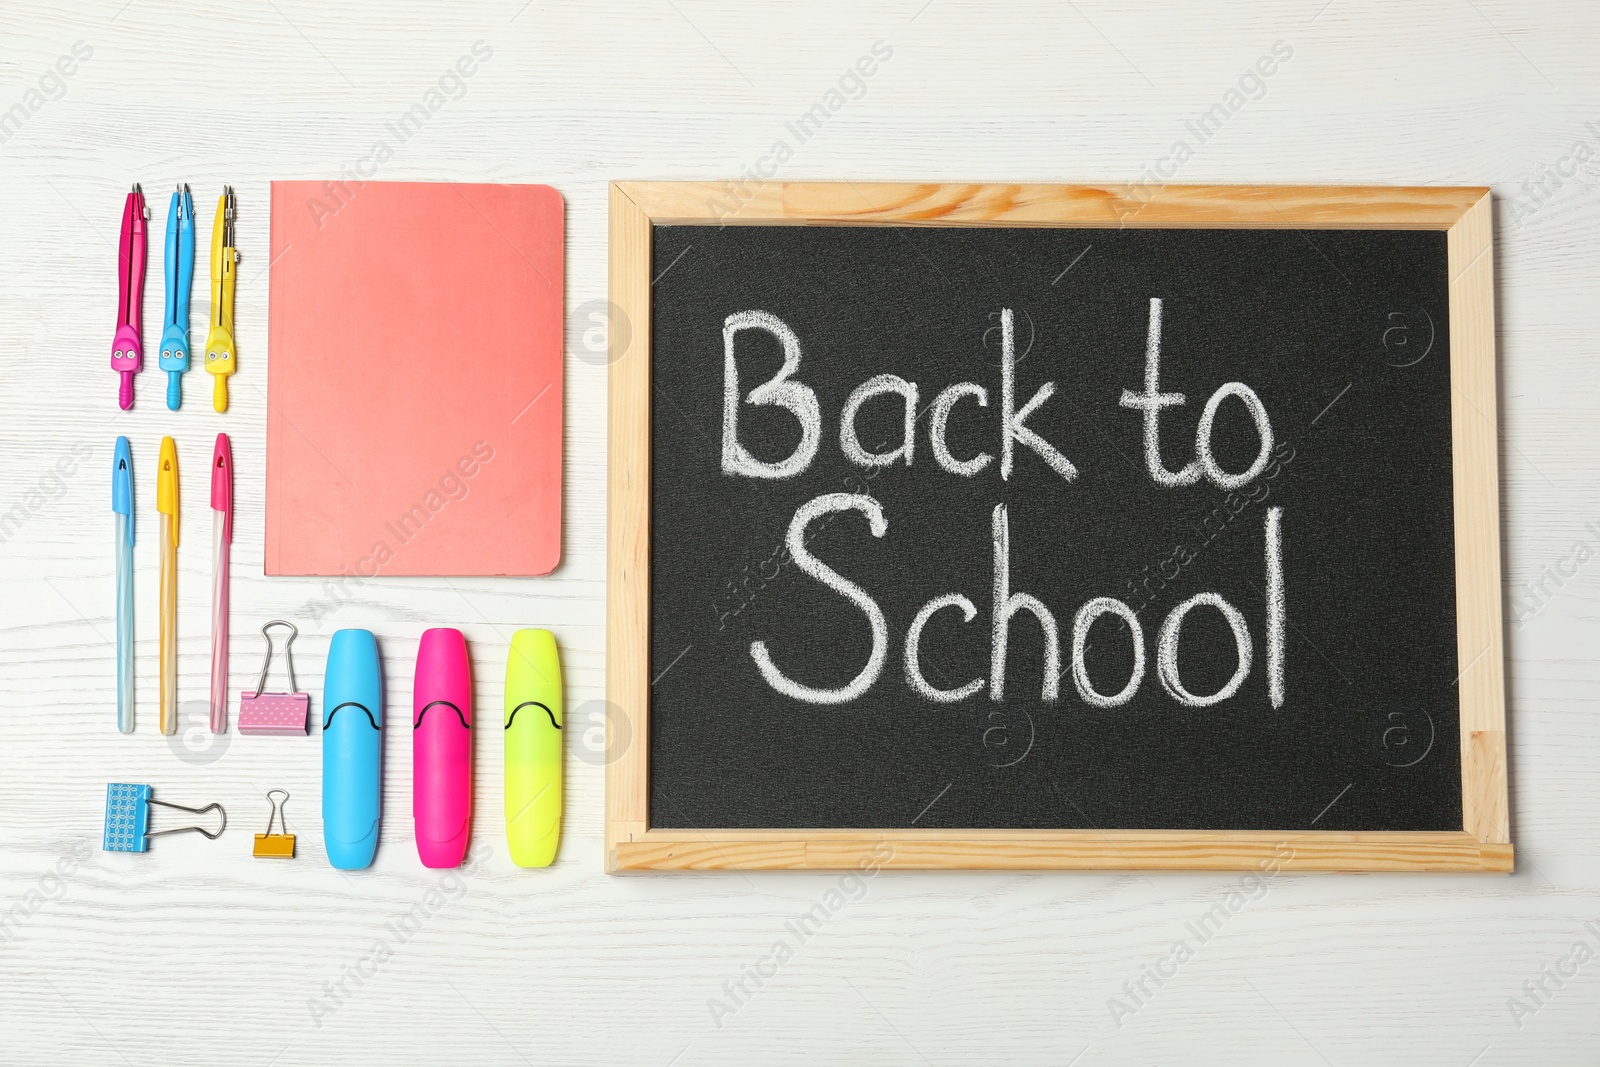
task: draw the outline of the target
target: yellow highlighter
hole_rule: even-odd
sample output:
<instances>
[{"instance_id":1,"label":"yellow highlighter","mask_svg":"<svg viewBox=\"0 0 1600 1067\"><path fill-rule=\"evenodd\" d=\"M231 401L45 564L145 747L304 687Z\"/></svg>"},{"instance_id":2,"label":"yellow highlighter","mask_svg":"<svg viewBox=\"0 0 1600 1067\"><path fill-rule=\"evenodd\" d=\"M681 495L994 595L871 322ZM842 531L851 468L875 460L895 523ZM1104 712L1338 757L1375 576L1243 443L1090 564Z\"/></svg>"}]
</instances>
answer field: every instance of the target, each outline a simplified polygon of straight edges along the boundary
<instances>
[{"instance_id":1,"label":"yellow highlighter","mask_svg":"<svg viewBox=\"0 0 1600 1067\"><path fill-rule=\"evenodd\" d=\"M212 233L211 272L211 316L204 365L207 372L214 376L213 405L217 412L226 412L228 405L227 377L235 372L234 316L233 312L236 269L238 254L234 244L235 197L231 187L227 187L219 200Z\"/></svg>"},{"instance_id":2,"label":"yellow highlighter","mask_svg":"<svg viewBox=\"0 0 1600 1067\"><path fill-rule=\"evenodd\" d=\"M545 629L522 629L513 634L506 672L504 733L505 743L505 813L508 844L513 862L521 868L547 867L554 861L559 841L562 805L562 688L559 656L554 636Z\"/></svg>"}]
</instances>

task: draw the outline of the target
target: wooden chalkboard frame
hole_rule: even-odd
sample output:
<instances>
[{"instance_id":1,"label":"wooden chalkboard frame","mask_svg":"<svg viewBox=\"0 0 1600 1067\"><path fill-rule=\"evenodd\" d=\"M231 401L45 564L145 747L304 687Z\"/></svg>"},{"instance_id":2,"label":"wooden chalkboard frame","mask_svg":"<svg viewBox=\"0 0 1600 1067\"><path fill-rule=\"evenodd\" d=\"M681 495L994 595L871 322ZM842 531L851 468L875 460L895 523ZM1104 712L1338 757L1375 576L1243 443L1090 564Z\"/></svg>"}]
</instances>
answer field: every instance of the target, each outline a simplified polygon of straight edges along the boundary
<instances>
[{"instance_id":1,"label":"wooden chalkboard frame","mask_svg":"<svg viewBox=\"0 0 1600 1067\"><path fill-rule=\"evenodd\" d=\"M610 288L614 319L610 335L607 738L621 749L607 768L606 865L608 872L660 869L839 869L871 864L892 868L1161 869L1408 871L1510 871L1514 863L1509 828L1501 604L1491 202L1487 187L1098 186L817 182L797 183L619 182L610 186ZM852 829L694 830L652 828L649 817L650 452L652 227L656 225L844 225L1423 229L1447 231L1458 647L1463 830L1446 832Z\"/></svg>"}]
</instances>

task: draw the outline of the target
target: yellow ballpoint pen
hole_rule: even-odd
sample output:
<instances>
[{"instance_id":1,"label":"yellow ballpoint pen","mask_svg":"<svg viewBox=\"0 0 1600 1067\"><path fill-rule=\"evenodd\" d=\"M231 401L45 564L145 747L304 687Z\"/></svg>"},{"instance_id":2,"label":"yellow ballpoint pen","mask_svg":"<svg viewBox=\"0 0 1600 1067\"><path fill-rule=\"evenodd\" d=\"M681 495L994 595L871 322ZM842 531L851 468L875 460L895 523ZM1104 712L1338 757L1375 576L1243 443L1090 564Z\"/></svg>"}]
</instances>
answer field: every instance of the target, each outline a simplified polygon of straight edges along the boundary
<instances>
[{"instance_id":1,"label":"yellow ballpoint pen","mask_svg":"<svg viewBox=\"0 0 1600 1067\"><path fill-rule=\"evenodd\" d=\"M211 270L211 322L206 344L205 368L214 378L213 405L216 412L226 412L228 404L227 377L235 372L235 344L233 335L235 278L238 254L234 244L234 223L236 203L233 191L228 185L219 200L212 233Z\"/></svg>"},{"instance_id":2,"label":"yellow ballpoint pen","mask_svg":"<svg viewBox=\"0 0 1600 1067\"><path fill-rule=\"evenodd\" d=\"M179 540L179 498L177 457L174 438L164 436L160 445L157 491L157 509L160 514L160 664L159 668L160 688L159 723L162 734L175 734L177 726L176 584L177 580L177 548Z\"/></svg>"}]
</instances>

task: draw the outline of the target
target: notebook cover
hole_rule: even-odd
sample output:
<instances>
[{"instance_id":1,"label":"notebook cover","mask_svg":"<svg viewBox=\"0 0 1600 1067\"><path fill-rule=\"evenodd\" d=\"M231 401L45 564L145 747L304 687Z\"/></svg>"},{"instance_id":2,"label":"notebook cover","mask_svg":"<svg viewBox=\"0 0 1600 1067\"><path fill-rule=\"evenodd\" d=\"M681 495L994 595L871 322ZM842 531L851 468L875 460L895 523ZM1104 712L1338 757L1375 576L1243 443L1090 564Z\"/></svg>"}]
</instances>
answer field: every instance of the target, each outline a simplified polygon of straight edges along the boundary
<instances>
[{"instance_id":1,"label":"notebook cover","mask_svg":"<svg viewBox=\"0 0 1600 1067\"><path fill-rule=\"evenodd\" d=\"M272 183L265 572L269 575L543 575L559 561L562 465L564 205L555 189L538 185L293 181Z\"/></svg>"}]
</instances>

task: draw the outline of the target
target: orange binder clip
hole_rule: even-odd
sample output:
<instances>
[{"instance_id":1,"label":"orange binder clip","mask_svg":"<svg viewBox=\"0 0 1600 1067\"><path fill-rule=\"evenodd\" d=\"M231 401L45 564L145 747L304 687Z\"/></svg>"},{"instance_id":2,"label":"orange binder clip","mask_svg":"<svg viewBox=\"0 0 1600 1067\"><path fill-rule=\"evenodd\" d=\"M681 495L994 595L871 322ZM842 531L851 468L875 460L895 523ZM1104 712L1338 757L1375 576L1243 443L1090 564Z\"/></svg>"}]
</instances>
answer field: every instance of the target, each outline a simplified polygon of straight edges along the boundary
<instances>
[{"instance_id":1,"label":"orange binder clip","mask_svg":"<svg viewBox=\"0 0 1600 1067\"><path fill-rule=\"evenodd\" d=\"M289 797L287 791L280 789L274 789L267 792L267 797L272 804L272 808L266 833L254 835L253 857L258 858L294 858L295 836L287 833L286 821L283 814L283 805ZM275 821L283 832L275 834L271 831Z\"/></svg>"}]
</instances>

